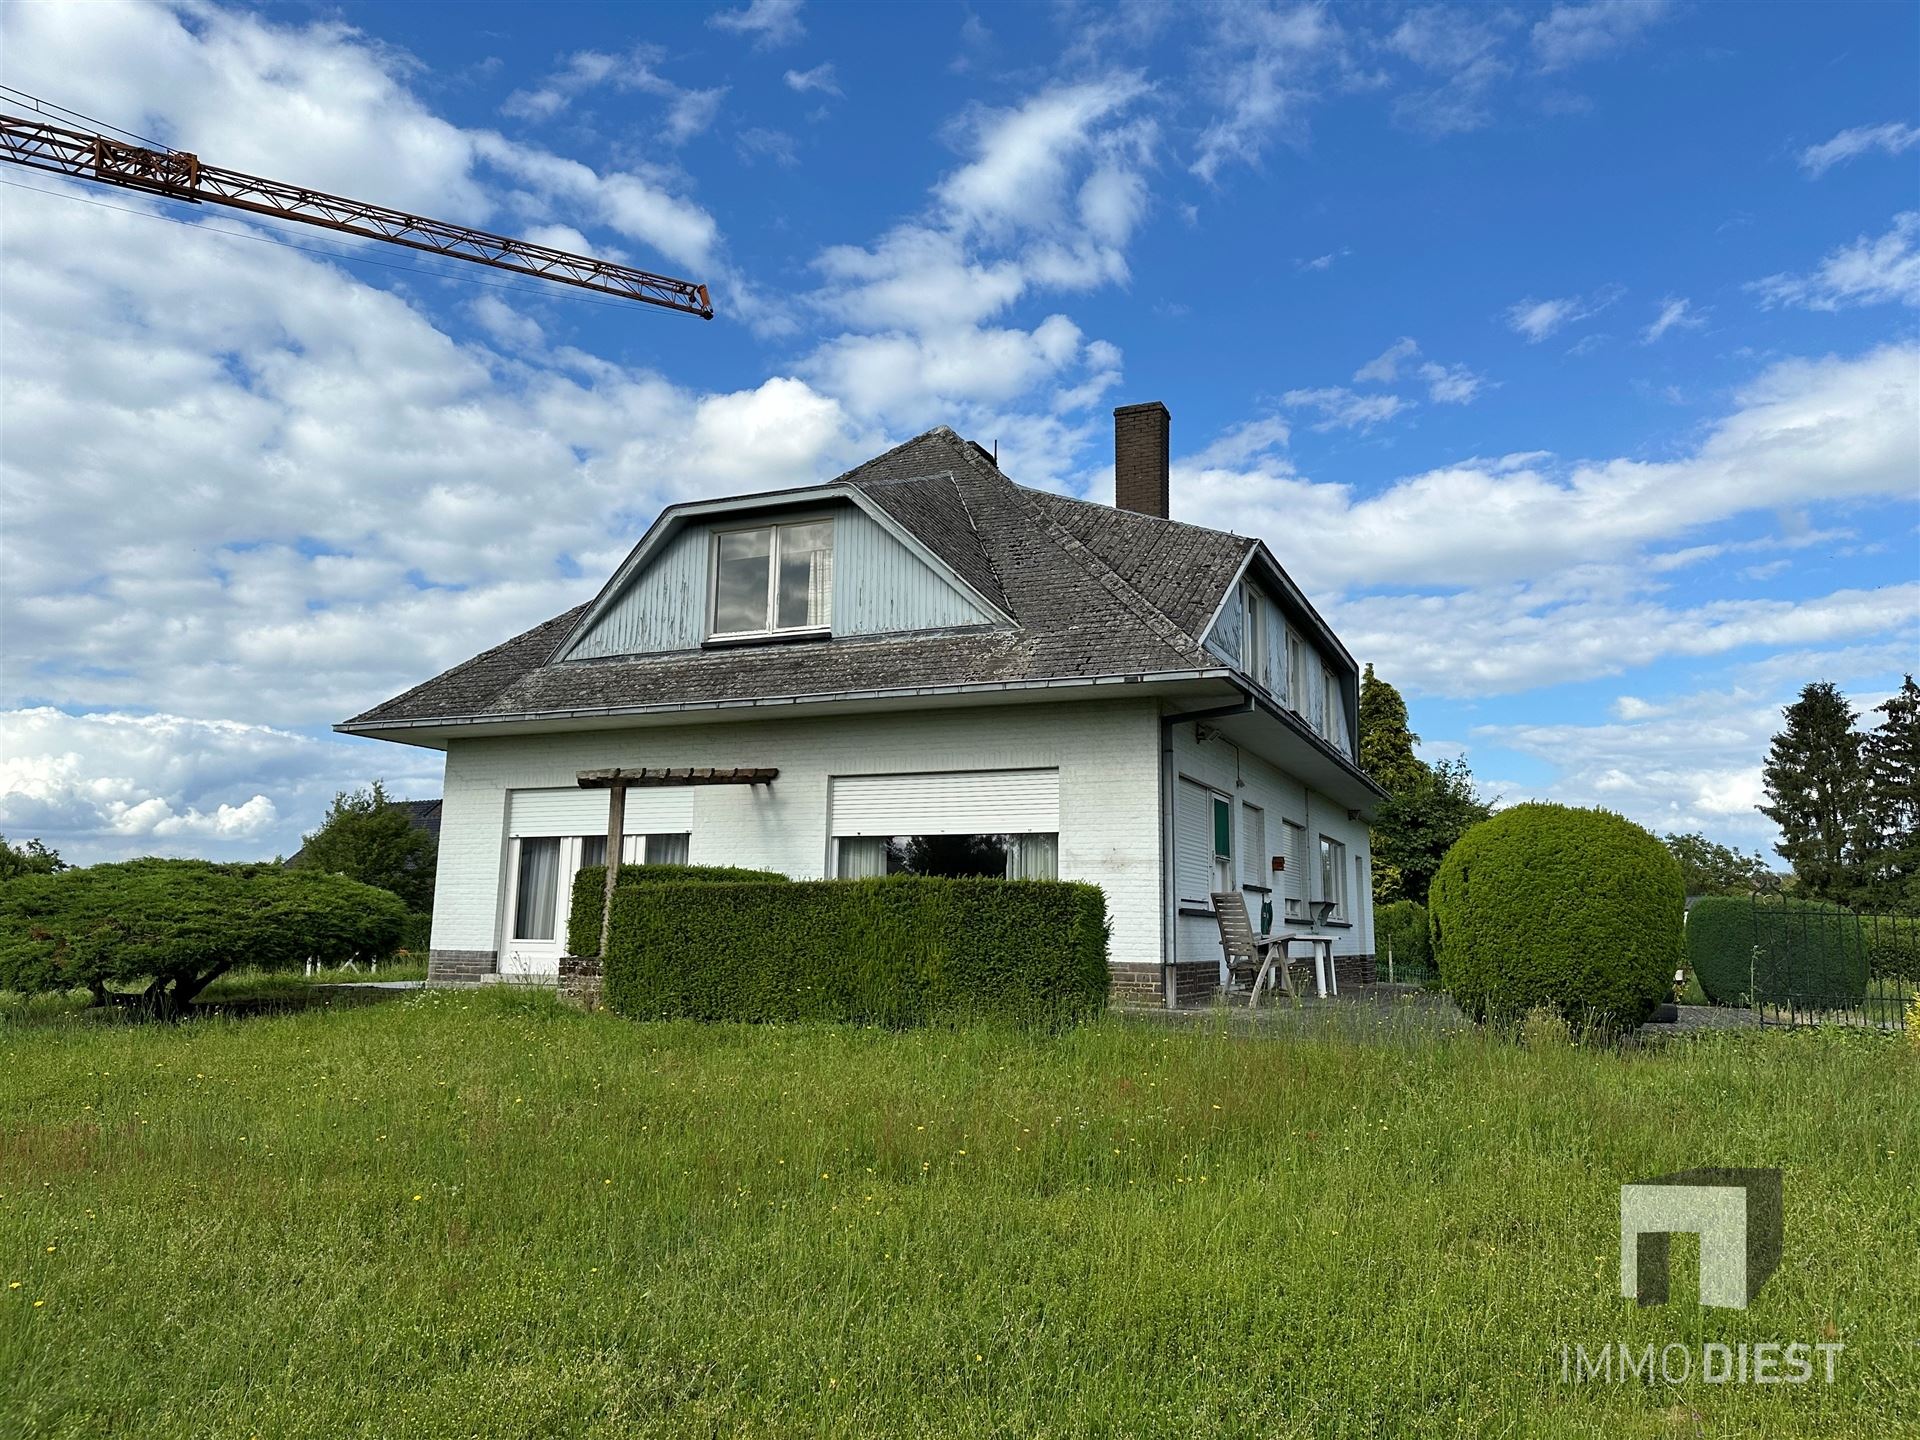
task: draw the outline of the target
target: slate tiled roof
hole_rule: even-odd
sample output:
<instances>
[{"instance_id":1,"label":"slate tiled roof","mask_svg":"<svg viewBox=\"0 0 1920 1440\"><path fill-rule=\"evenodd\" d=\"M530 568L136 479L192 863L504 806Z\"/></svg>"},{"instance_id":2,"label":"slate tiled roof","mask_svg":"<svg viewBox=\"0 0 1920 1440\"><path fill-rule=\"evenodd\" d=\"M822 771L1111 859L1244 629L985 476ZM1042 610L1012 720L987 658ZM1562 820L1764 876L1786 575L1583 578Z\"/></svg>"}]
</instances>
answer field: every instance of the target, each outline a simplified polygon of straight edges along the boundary
<instances>
[{"instance_id":1,"label":"slate tiled roof","mask_svg":"<svg viewBox=\"0 0 1920 1440\"><path fill-rule=\"evenodd\" d=\"M344 723L342 729L376 731L390 724L870 692L915 688L1185 672L1219 665L1202 648L1201 637L1254 541L1216 531L1127 513L1016 486L979 447L941 426L854 469L834 483L855 487L1014 621L1008 626L560 662L553 658L588 606L575 608Z\"/></svg>"}]
</instances>

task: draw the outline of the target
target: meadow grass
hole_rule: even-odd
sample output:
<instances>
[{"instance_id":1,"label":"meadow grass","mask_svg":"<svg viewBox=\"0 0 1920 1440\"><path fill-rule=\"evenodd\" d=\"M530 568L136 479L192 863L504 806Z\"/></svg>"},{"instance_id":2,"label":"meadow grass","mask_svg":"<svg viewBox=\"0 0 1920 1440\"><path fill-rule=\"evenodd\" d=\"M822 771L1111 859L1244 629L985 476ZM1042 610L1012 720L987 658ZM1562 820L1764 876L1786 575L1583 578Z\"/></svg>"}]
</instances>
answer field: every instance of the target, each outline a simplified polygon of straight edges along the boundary
<instances>
[{"instance_id":1,"label":"meadow grass","mask_svg":"<svg viewBox=\"0 0 1920 1440\"><path fill-rule=\"evenodd\" d=\"M1517 1042L1353 1017L1264 1033L1111 1020L1053 1037L1000 1030L646 1025L565 1010L546 994L427 992L364 1008L172 1027L0 1025L0 1431L11 1436L760 1436L1823 1435L1920 1433L1920 1049L1878 1035L1724 1034L1631 1051ZM1782 1265L1747 1311L1700 1310L1679 1257L1670 1305L1642 1309L1617 1297L1618 1185L1706 1163L1783 1168L1787 1244ZM1833 1385L1562 1384L1561 1346L1774 1341L1843 1341Z\"/></svg>"}]
</instances>

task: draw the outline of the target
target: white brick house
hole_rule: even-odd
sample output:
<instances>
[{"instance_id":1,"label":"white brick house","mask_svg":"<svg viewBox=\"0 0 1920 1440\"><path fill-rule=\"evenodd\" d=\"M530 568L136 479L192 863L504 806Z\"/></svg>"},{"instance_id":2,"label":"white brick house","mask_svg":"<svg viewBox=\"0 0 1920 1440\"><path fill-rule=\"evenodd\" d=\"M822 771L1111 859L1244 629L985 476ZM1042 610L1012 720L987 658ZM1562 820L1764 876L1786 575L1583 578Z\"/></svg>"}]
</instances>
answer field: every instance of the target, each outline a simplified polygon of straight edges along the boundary
<instances>
[{"instance_id":1,"label":"white brick house","mask_svg":"<svg viewBox=\"0 0 1920 1440\"><path fill-rule=\"evenodd\" d=\"M770 783L638 788L627 792L625 858L772 868L797 878L913 871L1061 877L1100 884L1109 902L1116 989L1171 1003L1209 993L1222 975L1208 892L1241 886L1255 920L1270 905L1273 929L1307 925L1309 900L1329 900L1343 972L1372 956L1367 822L1381 794L1353 762L1358 677L1353 660L1261 542L1167 520L1168 414L1157 403L1116 411L1117 509L1015 486L981 448L940 427L824 485L670 507L593 600L335 728L348 733L443 749L447 756L430 974L439 981L557 972L573 871L605 854L608 792L578 786L580 771L609 768L777 769Z\"/></svg>"}]
</instances>

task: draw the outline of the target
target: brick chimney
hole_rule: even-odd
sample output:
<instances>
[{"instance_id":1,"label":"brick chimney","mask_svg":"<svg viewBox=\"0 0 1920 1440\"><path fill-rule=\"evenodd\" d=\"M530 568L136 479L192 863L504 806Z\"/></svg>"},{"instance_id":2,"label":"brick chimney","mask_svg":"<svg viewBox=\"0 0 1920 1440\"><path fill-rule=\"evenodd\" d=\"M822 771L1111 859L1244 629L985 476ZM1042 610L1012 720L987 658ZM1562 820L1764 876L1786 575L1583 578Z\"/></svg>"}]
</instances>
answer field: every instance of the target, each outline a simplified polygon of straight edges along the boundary
<instances>
[{"instance_id":1,"label":"brick chimney","mask_svg":"<svg viewBox=\"0 0 1920 1440\"><path fill-rule=\"evenodd\" d=\"M1170 413L1163 403L1154 401L1118 407L1114 412L1115 440L1115 503L1118 508L1162 518L1169 517Z\"/></svg>"}]
</instances>

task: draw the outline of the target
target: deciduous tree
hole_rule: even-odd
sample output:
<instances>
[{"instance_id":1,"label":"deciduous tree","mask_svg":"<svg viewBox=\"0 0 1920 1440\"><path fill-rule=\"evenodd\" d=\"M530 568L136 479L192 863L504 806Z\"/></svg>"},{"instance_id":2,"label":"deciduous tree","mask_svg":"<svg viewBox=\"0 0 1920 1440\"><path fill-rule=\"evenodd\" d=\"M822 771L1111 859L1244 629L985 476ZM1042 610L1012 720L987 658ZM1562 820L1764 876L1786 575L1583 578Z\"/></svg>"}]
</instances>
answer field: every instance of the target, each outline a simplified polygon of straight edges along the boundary
<instances>
[{"instance_id":1,"label":"deciduous tree","mask_svg":"<svg viewBox=\"0 0 1920 1440\"><path fill-rule=\"evenodd\" d=\"M369 788L337 793L323 823L305 838L294 865L333 873L395 893L416 913L431 913L438 845L433 835L414 826L405 805L391 799L377 779Z\"/></svg>"},{"instance_id":2,"label":"deciduous tree","mask_svg":"<svg viewBox=\"0 0 1920 1440\"><path fill-rule=\"evenodd\" d=\"M1759 852L1748 853L1708 840L1700 832L1666 834L1663 842L1681 865L1687 896L1737 896L1777 890L1780 886Z\"/></svg>"}]
</instances>

